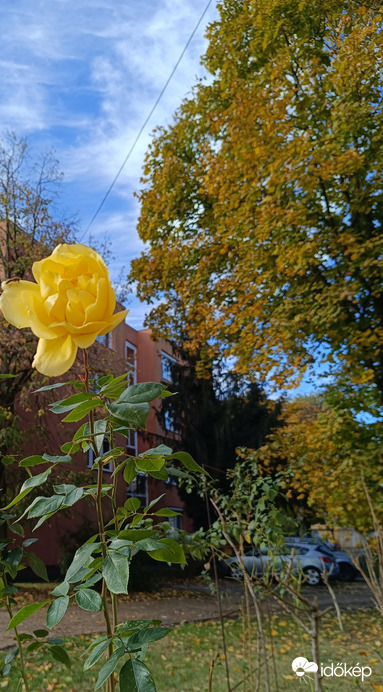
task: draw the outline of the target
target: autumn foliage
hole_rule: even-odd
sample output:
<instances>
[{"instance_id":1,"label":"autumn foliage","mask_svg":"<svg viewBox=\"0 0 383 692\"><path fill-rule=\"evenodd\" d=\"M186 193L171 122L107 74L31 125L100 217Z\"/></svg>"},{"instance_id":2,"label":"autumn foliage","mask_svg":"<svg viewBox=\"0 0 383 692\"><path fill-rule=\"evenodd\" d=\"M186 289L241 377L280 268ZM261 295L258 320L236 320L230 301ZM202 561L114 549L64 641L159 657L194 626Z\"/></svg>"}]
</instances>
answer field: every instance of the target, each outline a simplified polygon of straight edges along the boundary
<instances>
[{"instance_id":1,"label":"autumn foliage","mask_svg":"<svg viewBox=\"0 0 383 692\"><path fill-rule=\"evenodd\" d=\"M170 127L158 129L147 154L140 200L142 206L138 232L149 246L133 264L132 278L138 282L139 297L155 303L147 321L159 334L177 339L192 352L202 347L209 359L221 354L237 358L239 371L273 378L279 385L293 382L320 354L330 365L358 384L368 384L383 393L383 295L382 291L383 141L382 132L383 40L381 3L371 0L272 0L268 2L225 0L219 6L220 18L208 28L209 45L203 60L211 79L197 85L191 96L180 107Z\"/></svg>"}]
</instances>

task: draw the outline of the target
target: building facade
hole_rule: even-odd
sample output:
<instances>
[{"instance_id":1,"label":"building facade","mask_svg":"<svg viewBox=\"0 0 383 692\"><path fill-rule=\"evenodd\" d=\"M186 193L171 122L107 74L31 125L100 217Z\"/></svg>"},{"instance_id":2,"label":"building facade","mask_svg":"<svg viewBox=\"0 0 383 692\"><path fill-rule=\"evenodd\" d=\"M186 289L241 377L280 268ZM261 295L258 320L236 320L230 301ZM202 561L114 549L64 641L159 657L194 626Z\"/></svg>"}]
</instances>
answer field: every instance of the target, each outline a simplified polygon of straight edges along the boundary
<instances>
[{"instance_id":1,"label":"building facade","mask_svg":"<svg viewBox=\"0 0 383 692\"><path fill-rule=\"evenodd\" d=\"M136 330L123 322L112 332L98 339L91 349L90 360L92 370L99 370L100 374L110 369L117 375L126 371L130 384L146 382L162 382L168 385L171 381L171 365L175 361L170 344L163 340L152 341L150 329ZM39 540L34 546L34 552L41 557L48 566L54 567L63 563L63 557L68 553L73 553L77 546L97 531L94 506L88 499L79 501L72 507L54 515L32 535ZM71 439L79 424L61 423L60 417L46 410L48 395L50 400L63 398L61 390L53 390L46 395L37 395L41 398L27 410L21 406L19 412L25 431L32 430L36 420L36 411L44 411L42 424L43 434L34 436L26 443L25 454L58 454L62 444ZM168 483L140 473L129 486L120 472L118 476L117 502L120 507L128 497L138 497L143 507L162 494L156 509L167 507L176 511L180 514L168 520L174 528L192 530L192 521L185 513L175 480L169 477ZM172 427L171 421L165 421L165 430L161 426L155 411L162 403L158 401L151 407L145 431L132 431L128 439L120 437L117 442L119 446L125 445L128 454L134 456L162 443L179 448L180 442ZM79 475L79 484L89 484L97 475L97 471L92 469L94 459L92 452L74 454L70 471ZM58 471L68 477L54 479L58 483L71 483L70 474L63 468ZM113 469L111 465L104 468L104 482L109 483ZM75 364L78 372L81 365L80 360ZM35 467L34 472L39 473L39 467ZM72 377L69 371L68 380Z\"/></svg>"}]
</instances>

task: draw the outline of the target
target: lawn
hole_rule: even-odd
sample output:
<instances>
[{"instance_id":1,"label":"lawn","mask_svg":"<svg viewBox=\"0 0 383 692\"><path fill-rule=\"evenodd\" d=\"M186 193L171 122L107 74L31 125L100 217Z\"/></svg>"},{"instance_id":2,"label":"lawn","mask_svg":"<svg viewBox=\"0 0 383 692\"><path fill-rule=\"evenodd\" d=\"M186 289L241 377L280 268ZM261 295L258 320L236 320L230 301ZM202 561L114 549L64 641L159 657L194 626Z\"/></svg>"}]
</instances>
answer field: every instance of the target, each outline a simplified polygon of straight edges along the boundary
<instances>
[{"instance_id":1,"label":"lawn","mask_svg":"<svg viewBox=\"0 0 383 692\"><path fill-rule=\"evenodd\" d=\"M204 692L208 690L209 666L219 653L213 676L213 692L225 692L227 688L219 622L184 624L174 629L169 636L149 647L146 661L153 674L159 692ZM362 683L360 679L334 677L323 680L323 689L344 692L359 688L376 692L383 692L383 620L373 611L359 611L343 615L346 634L341 634L335 617L331 614L325 616L322 623L321 648L323 665L345 663L349 666L371 667L372 675ZM306 676L304 681L296 677L291 668L291 661L298 656L304 656L310 660L310 640L290 618L272 614L270 621L264 623L267 630L267 646L270 656L274 653L275 667L271 664L271 688L273 692L313 689L312 684ZM50 660L49 656L39 653L31 655L27 664L32 692L92 692L97 672L83 674L80 654L92 640L91 636L64 639L68 653L73 654L74 662L71 670ZM235 621L227 620L224 625L227 641L227 650L231 681L231 689L241 692L251 692L255 687L240 682L249 670L249 648L246 642L248 635L240 620ZM9 678L0 679L0 688L16 692L18 677L16 669ZM252 640L252 652L255 660L256 645L254 629Z\"/></svg>"}]
</instances>

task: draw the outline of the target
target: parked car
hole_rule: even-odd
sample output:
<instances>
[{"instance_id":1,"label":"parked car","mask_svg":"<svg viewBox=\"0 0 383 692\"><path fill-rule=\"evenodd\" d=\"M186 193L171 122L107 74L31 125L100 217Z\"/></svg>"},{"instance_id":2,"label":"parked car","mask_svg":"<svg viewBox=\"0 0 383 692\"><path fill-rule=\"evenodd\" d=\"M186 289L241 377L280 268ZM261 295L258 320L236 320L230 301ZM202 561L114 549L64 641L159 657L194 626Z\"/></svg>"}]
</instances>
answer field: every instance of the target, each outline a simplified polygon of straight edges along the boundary
<instances>
[{"instance_id":1,"label":"parked car","mask_svg":"<svg viewBox=\"0 0 383 692\"><path fill-rule=\"evenodd\" d=\"M331 554L334 558L338 565L339 569L339 573L336 577L342 581L353 581L359 574L359 573L352 560L350 556L346 552L336 545L335 546L327 542L323 542L318 538L318 543L319 545L323 544L325 548L331 551Z\"/></svg>"},{"instance_id":2,"label":"parked car","mask_svg":"<svg viewBox=\"0 0 383 692\"><path fill-rule=\"evenodd\" d=\"M307 585L316 586L321 583L321 575L324 570L332 576L337 576L339 569L329 550L312 542L299 541L286 539L286 543L282 548L274 549L268 546L261 550L254 548L247 551L244 556L245 569L248 574L259 577L266 574L274 573L278 574L287 567L291 559L294 575L303 572ZM242 573L236 557L226 559L220 563L220 572L222 576L242 577Z\"/></svg>"},{"instance_id":3,"label":"parked car","mask_svg":"<svg viewBox=\"0 0 383 692\"><path fill-rule=\"evenodd\" d=\"M303 541L311 542L321 547L330 554L336 562L338 567L336 578L343 581L352 581L357 577L359 573L354 564L350 556L337 544L333 544L315 537L305 537L304 539L297 537L290 537L285 541L293 542L305 540Z\"/></svg>"}]
</instances>

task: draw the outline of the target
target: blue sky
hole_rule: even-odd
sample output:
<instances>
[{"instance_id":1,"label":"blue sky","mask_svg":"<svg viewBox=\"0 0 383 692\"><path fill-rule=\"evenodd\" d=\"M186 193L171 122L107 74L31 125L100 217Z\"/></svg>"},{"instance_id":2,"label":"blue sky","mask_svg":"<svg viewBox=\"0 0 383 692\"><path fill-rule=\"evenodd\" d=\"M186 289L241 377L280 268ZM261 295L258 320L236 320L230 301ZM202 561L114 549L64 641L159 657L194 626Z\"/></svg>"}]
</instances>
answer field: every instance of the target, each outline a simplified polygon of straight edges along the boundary
<instances>
[{"instance_id":1,"label":"blue sky","mask_svg":"<svg viewBox=\"0 0 383 692\"><path fill-rule=\"evenodd\" d=\"M27 136L35 152L54 147L64 177L62 207L79 216L82 230L86 229L179 56L206 5L208 0L49 0L8 0L2 7L3 34L0 49L0 119L2 133L12 129L19 136ZM138 189L143 160L153 127L171 122L173 113L199 77L205 75L199 60L206 47L205 26L217 16L214 0L209 9L158 107L112 192L90 230L96 238L108 233L116 259L111 262L111 275L117 277L121 264L128 269L131 259L137 256L143 246L136 232L138 204L132 194ZM132 297L128 320L136 329L142 326L145 308Z\"/></svg>"}]
</instances>

